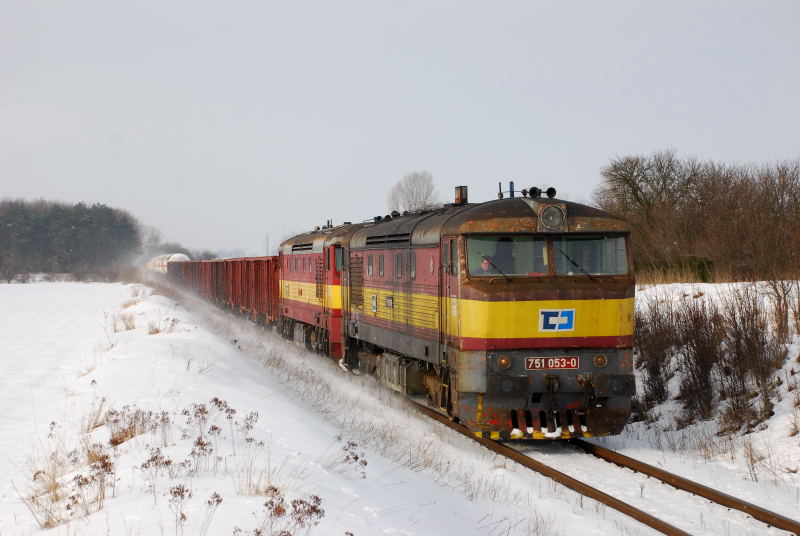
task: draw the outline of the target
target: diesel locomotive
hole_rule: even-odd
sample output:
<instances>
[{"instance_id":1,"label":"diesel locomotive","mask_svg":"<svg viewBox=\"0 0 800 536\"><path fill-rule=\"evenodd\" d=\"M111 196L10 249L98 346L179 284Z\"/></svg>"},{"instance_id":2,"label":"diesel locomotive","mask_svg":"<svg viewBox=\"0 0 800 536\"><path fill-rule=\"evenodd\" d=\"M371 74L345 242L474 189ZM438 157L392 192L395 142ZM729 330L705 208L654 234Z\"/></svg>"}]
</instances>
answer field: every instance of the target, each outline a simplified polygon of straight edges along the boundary
<instances>
[{"instance_id":1,"label":"diesel locomotive","mask_svg":"<svg viewBox=\"0 0 800 536\"><path fill-rule=\"evenodd\" d=\"M420 397L482 437L504 440L585 437L620 433L629 416L635 385L632 369L634 288L627 222L595 208L555 198L551 188L545 197L537 187L483 203L468 203L466 187L457 187L455 202L436 209L377 217L366 222L326 225L282 242L277 257L168 263L168 278L217 302L244 311L259 322L275 325L280 333L338 361L347 370L376 376L382 383L408 396Z\"/></svg>"}]
</instances>

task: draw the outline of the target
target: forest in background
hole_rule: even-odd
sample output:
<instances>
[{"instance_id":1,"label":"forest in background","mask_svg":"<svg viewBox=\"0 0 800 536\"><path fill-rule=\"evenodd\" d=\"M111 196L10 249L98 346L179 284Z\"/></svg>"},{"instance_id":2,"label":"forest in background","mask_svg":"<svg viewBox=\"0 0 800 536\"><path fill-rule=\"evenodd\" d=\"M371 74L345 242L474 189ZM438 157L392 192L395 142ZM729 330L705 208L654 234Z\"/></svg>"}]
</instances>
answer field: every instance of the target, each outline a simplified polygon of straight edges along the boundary
<instances>
[{"instance_id":1,"label":"forest in background","mask_svg":"<svg viewBox=\"0 0 800 536\"><path fill-rule=\"evenodd\" d=\"M89 278L112 279L118 278L122 269L130 264L142 251L142 236L140 223L127 212L100 204L87 205L80 203L73 205L42 200L31 202L16 200L0 200L0 271L0 279L10 281L16 278L24 280L32 273L70 274L79 279Z\"/></svg>"}]
</instances>

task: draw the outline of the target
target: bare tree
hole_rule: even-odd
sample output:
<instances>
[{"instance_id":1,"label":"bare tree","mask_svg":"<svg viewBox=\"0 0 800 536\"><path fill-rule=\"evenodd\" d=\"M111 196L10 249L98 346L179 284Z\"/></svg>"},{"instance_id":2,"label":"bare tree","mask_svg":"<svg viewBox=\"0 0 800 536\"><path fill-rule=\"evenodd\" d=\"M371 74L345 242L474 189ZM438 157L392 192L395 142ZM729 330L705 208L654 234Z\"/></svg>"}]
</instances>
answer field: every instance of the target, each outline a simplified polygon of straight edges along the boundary
<instances>
[{"instance_id":1,"label":"bare tree","mask_svg":"<svg viewBox=\"0 0 800 536\"><path fill-rule=\"evenodd\" d=\"M434 185L432 175L428 171L422 170L405 174L402 179L397 182L391 190L387 198L387 202L390 210L405 211L416 211L430 209L440 204L439 195Z\"/></svg>"},{"instance_id":2,"label":"bare tree","mask_svg":"<svg viewBox=\"0 0 800 536\"><path fill-rule=\"evenodd\" d=\"M675 276L679 273L693 274L703 280L714 278L729 280L744 279L792 280L797 278L800 262L800 185L800 164L799 160L757 165L733 165L690 158L677 158L675 151L661 151L648 156L618 157L602 170L603 181L594 196L598 207L627 218L634 231L633 255L639 270Z\"/></svg>"}]
</instances>

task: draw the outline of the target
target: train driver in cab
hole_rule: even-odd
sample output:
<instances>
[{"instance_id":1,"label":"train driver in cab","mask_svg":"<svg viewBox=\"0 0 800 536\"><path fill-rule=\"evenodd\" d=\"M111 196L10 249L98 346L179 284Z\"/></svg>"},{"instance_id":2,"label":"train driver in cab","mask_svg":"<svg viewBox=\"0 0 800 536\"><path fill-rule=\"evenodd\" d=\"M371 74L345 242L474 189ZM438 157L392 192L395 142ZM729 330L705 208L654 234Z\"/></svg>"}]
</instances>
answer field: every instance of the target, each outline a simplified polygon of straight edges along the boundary
<instances>
[{"instance_id":1,"label":"train driver in cab","mask_svg":"<svg viewBox=\"0 0 800 536\"><path fill-rule=\"evenodd\" d=\"M498 274L498 271L492 260L490 256L482 256L480 268L480 272L475 275L491 275Z\"/></svg>"}]
</instances>

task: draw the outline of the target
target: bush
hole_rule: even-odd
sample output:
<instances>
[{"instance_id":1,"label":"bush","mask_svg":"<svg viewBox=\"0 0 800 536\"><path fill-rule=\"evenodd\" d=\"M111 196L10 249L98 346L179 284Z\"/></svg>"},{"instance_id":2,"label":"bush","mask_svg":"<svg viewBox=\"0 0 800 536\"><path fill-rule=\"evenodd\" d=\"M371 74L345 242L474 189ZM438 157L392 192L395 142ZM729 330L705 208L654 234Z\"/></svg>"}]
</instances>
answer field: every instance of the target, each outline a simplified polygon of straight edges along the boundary
<instances>
[{"instance_id":1,"label":"bush","mask_svg":"<svg viewBox=\"0 0 800 536\"><path fill-rule=\"evenodd\" d=\"M641 400L642 409L646 412L653 407L667 400L668 395L667 386L670 374L670 365L672 354L680 342L676 333L673 307L671 302L650 297L644 308L637 309L635 313L635 327L634 336L635 344L638 350L637 368L642 371L643 389Z\"/></svg>"},{"instance_id":2,"label":"bush","mask_svg":"<svg viewBox=\"0 0 800 536\"><path fill-rule=\"evenodd\" d=\"M726 333L724 341L725 351L722 363L722 389L728 400L725 410L725 422L728 429L736 430L748 425L752 426L769 416L772 408L770 398L775 393L771 378L774 372L781 364L786 355L786 348L770 329L768 315L763 306L762 299L754 289L748 288L741 290L734 290L723 299L723 314L726 327ZM753 407L751 400L760 399L760 407Z\"/></svg>"},{"instance_id":3,"label":"bush","mask_svg":"<svg viewBox=\"0 0 800 536\"><path fill-rule=\"evenodd\" d=\"M693 299L682 304L676 325L683 346L678 359L681 380L680 385L680 396L688 417L696 417L703 420L710 418L714 404L715 383L713 377L714 370L722 355L722 343L725 333L721 315L714 305L703 300Z\"/></svg>"},{"instance_id":4,"label":"bush","mask_svg":"<svg viewBox=\"0 0 800 536\"><path fill-rule=\"evenodd\" d=\"M635 343L637 350L636 368L642 372L643 392L637 403L637 418L646 418L649 410L669 399L668 384L673 373L679 378L679 396L685 412L678 421L679 426L711 418L721 401L721 432L734 432L746 427L752 428L770 416L772 408L771 399L775 393L774 374L786 358L785 336L779 320L788 314L785 308L776 318L774 309L768 310L757 287L733 289L723 296L719 306L697 295L676 305L667 300L651 297L636 310ZM787 297L783 302L794 308L796 303ZM773 287L767 284L768 298Z\"/></svg>"}]
</instances>

